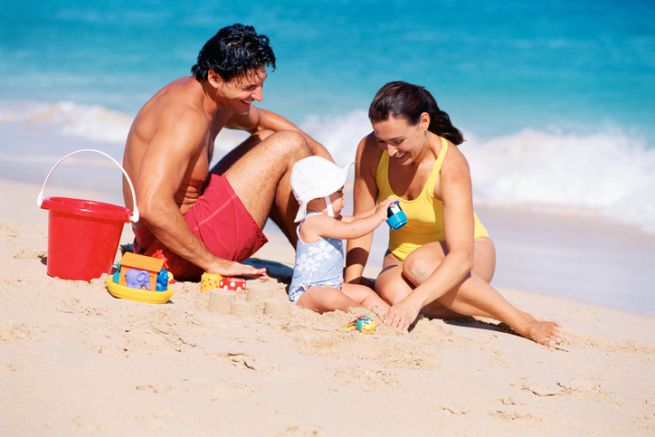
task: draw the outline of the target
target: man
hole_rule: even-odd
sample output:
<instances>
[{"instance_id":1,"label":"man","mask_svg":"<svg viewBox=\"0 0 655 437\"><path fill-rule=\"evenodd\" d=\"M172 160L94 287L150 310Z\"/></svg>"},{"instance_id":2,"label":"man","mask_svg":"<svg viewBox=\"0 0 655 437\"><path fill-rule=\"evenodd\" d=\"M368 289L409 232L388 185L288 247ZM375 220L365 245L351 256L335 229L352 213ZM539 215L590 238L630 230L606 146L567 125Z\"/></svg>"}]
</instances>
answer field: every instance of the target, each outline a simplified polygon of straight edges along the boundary
<instances>
[{"instance_id":1,"label":"man","mask_svg":"<svg viewBox=\"0 0 655 437\"><path fill-rule=\"evenodd\" d=\"M291 193L289 177L293 163L311 154L331 158L327 150L292 123L279 115L253 106L253 101L262 101L262 91L268 67L275 68L275 57L266 36L257 34L253 27L236 24L222 29L204 45L192 70L193 76L180 78L163 87L141 108L130 129L123 158L124 166L134 183L141 220L134 227L136 252L150 255L161 249L168 260L169 270L179 279L198 279L204 271L230 276L243 275L253 277L265 275L265 270L239 263L252 254L268 240L261 231L269 215L278 225L293 245L296 239L293 220L298 206ZM216 136L224 127L249 131L252 135L209 171ZM127 207L132 207L129 188L124 183L124 196Z\"/></svg>"}]
</instances>

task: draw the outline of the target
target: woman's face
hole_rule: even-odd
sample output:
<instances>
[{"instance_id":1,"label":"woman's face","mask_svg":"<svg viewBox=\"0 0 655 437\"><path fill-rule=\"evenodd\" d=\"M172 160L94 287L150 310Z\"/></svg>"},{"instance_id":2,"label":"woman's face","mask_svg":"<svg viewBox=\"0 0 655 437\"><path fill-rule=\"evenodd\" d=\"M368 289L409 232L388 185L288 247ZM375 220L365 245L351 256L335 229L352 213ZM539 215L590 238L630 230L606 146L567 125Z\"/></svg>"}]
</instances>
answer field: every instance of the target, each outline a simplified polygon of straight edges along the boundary
<instances>
[{"instance_id":1,"label":"woman's face","mask_svg":"<svg viewBox=\"0 0 655 437\"><path fill-rule=\"evenodd\" d=\"M427 143L427 138L426 134L430 119L427 113L424 112L416 125L411 125L405 117L393 117L391 114L387 120L372 122L373 133L380 147L388 152L390 158L399 164L406 165L416 161L417 157L421 156Z\"/></svg>"}]
</instances>

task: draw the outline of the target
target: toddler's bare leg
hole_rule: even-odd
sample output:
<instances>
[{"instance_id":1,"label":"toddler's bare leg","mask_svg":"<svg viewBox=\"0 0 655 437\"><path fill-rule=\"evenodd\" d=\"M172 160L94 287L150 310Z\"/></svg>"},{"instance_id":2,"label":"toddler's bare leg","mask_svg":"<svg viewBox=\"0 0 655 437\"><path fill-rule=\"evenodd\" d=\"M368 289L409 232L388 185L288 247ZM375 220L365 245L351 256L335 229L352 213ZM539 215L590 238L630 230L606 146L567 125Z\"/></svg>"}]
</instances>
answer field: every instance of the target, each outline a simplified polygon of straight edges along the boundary
<instances>
[{"instance_id":1,"label":"toddler's bare leg","mask_svg":"<svg viewBox=\"0 0 655 437\"><path fill-rule=\"evenodd\" d=\"M301 295L297 302L298 305L320 313L338 310L345 311L350 308L360 306L358 302L355 301L339 290L331 287L323 287L315 286L308 289Z\"/></svg>"},{"instance_id":2,"label":"toddler's bare leg","mask_svg":"<svg viewBox=\"0 0 655 437\"><path fill-rule=\"evenodd\" d=\"M345 283L342 287L342 292L351 299L356 302L362 307L369 308L377 307L386 313L389 309L389 305L376 293L371 289L363 285Z\"/></svg>"}]
</instances>

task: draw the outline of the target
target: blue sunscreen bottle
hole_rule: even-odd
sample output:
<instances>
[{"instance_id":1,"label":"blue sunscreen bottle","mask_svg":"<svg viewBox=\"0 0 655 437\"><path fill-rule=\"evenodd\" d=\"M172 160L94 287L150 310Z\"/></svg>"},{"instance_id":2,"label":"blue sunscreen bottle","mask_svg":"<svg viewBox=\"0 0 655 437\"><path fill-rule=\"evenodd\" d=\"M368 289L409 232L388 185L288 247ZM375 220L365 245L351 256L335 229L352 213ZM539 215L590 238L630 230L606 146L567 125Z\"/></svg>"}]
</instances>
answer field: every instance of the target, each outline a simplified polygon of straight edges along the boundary
<instances>
[{"instance_id":1,"label":"blue sunscreen bottle","mask_svg":"<svg viewBox=\"0 0 655 437\"><path fill-rule=\"evenodd\" d=\"M389 226L394 230L398 230L407 223L407 218L405 213L401 208L398 200L394 200L388 208L387 213L388 218L386 220Z\"/></svg>"}]
</instances>

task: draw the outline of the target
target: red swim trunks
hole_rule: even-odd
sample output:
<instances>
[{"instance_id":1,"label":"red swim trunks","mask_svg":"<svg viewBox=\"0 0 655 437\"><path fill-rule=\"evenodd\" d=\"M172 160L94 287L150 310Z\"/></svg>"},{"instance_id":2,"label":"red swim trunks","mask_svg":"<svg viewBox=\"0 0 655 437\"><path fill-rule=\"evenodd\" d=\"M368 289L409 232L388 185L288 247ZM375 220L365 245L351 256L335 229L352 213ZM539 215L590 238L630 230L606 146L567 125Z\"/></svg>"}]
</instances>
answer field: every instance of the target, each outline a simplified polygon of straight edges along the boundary
<instances>
[{"instance_id":1,"label":"red swim trunks","mask_svg":"<svg viewBox=\"0 0 655 437\"><path fill-rule=\"evenodd\" d=\"M220 258L241 262L249 257L268 241L260 228L246 209L224 175L211 174L208 186L195 204L184 214L184 218L193 234L197 236L213 254ZM203 269L191 263L162 245L147 229L142 227L134 230L136 236L134 244L135 251L145 255L151 255L158 250L162 250L168 261L169 270L173 273L174 277L181 280L198 280L203 273Z\"/></svg>"}]
</instances>

